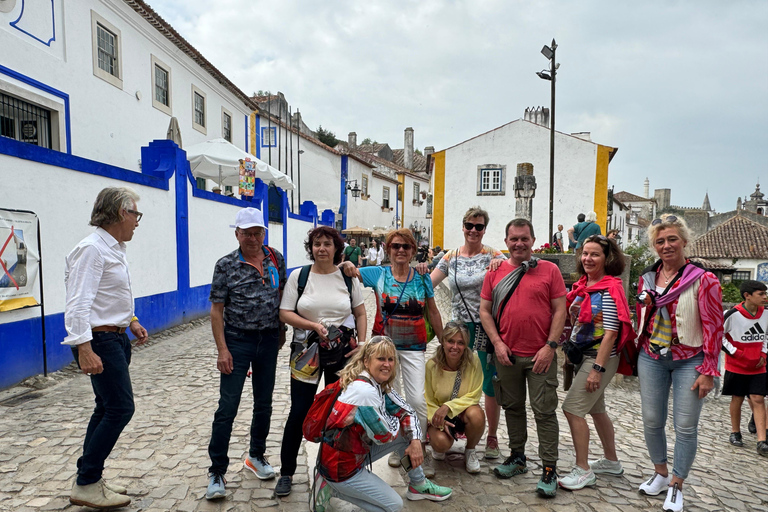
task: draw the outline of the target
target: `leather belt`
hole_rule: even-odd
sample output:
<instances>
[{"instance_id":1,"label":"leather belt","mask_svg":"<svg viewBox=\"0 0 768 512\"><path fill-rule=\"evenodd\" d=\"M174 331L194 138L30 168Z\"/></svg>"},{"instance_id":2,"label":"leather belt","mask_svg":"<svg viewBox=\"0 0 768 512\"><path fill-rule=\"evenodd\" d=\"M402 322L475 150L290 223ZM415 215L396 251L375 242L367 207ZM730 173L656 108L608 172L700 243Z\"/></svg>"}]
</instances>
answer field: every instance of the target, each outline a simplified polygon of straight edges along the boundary
<instances>
[{"instance_id":1,"label":"leather belt","mask_svg":"<svg viewBox=\"0 0 768 512\"><path fill-rule=\"evenodd\" d=\"M109 326L96 326L98 327L93 327L91 330L95 332L115 332L119 334L121 334L125 333L126 329L125 327Z\"/></svg>"}]
</instances>

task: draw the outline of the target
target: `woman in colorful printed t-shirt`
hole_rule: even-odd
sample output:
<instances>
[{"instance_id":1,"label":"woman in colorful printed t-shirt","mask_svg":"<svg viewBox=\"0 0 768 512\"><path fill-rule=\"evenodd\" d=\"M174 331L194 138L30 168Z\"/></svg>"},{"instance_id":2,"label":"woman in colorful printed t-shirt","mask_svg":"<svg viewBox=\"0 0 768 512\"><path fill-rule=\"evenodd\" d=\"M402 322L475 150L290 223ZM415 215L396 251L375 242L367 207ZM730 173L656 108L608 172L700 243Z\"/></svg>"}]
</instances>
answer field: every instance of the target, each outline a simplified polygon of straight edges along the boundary
<instances>
[{"instance_id":1,"label":"woman in colorful printed t-shirt","mask_svg":"<svg viewBox=\"0 0 768 512\"><path fill-rule=\"evenodd\" d=\"M646 444L655 470L654 475L640 486L640 493L654 496L666 492L665 511L678 512L683 509L683 482L687 477L696 454L698 422L704 399L714 386L714 377L718 375L718 361L723 333L722 297L720 283L714 275L686 259L684 250L690 238L690 232L684 220L673 215L665 214L652 222L648 229L648 241L660 258L656 263L644 270L638 284L638 304L639 348L638 373L641 389L642 413ZM665 424L667 419L670 386L673 390L675 441L673 471L668 473Z\"/></svg>"},{"instance_id":2,"label":"woman in colorful printed t-shirt","mask_svg":"<svg viewBox=\"0 0 768 512\"><path fill-rule=\"evenodd\" d=\"M427 425L427 411L425 395L425 351L428 343L424 315L426 308L432 326L438 339L442 334L442 320L435 301L431 280L428 275L421 275L409 266L418 245L409 229L399 229L387 235L386 246L392 267L368 267L356 269L350 264L344 263L345 272L359 275L364 285L375 290L377 305L373 334L389 336L395 344L402 377L402 386L407 402L414 408L421 425ZM388 461L395 468L401 463L395 451ZM429 478L435 473L429 460L425 466L425 473Z\"/></svg>"}]
</instances>

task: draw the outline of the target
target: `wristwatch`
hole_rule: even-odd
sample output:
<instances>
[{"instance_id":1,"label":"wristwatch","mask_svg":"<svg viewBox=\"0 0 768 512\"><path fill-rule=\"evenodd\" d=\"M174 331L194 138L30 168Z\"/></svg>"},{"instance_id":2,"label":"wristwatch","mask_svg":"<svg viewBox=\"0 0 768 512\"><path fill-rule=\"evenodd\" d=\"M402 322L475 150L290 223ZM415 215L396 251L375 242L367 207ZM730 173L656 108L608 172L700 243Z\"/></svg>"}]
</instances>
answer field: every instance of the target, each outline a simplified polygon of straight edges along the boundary
<instances>
[{"instance_id":1,"label":"wristwatch","mask_svg":"<svg viewBox=\"0 0 768 512\"><path fill-rule=\"evenodd\" d=\"M592 369L600 373L602 373L606 372L606 368L596 363L595 362L592 366Z\"/></svg>"},{"instance_id":2,"label":"wristwatch","mask_svg":"<svg viewBox=\"0 0 768 512\"><path fill-rule=\"evenodd\" d=\"M554 350L556 350L558 346L558 343L555 341L547 341L547 345Z\"/></svg>"}]
</instances>

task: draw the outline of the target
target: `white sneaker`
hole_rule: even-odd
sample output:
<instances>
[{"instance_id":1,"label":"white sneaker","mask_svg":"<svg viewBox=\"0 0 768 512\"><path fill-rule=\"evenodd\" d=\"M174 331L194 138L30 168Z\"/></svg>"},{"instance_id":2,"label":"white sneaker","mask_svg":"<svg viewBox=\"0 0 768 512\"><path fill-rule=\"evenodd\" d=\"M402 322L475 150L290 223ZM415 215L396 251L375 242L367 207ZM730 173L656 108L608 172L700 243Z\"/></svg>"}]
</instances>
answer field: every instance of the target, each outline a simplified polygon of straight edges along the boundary
<instances>
[{"instance_id":1,"label":"white sneaker","mask_svg":"<svg viewBox=\"0 0 768 512\"><path fill-rule=\"evenodd\" d=\"M612 461L604 457L590 462L589 463L590 468L594 474L605 474L617 476L624 474L624 470L620 461Z\"/></svg>"},{"instance_id":2,"label":"white sneaker","mask_svg":"<svg viewBox=\"0 0 768 512\"><path fill-rule=\"evenodd\" d=\"M594 486L596 483L596 476L592 470L586 470L578 466L575 466L570 473L559 478L558 482L561 487L567 490L578 490L588 486Z\"/></svg>"},{"instance_id":3,"label":"white sneaker","mask_svg":"<svg viewBox=\"0 0 768 512\"><path fill-rule=\"evenodd\" d=\"M467 472L473 474L480 473L481 469L478 456L475 449L465 449L465 459L466 457L465 465Z\"/></svg>"},{"instance_id":4,"label":"white sneaker","mask_svg":"<svg viewBox=\"0 0 768 512\"><path fill-rule=\"evenodd\" d=\"M654 475L648 480L640 485L639 492L642 494L650 496L655 496L660 494L669 488L669 483L671 479L669 475L665 477L658 474L654 471Z\"/></svg>"},{"instance_id":5,"label":"white sneaker","mask_svg":"<svg viewBox=\"0 0 768 512\"><path fill-rule=\"evenodd\" d=\"M425 477L429 479L435 477L435 470L433 460L431 455L426 451L424 451L424 460L422 464L422 467Z\"/></svg>"},{"instance_id":6,"label":"white sneaker","mask_svg":"<svg viewBox=\"0 0 768 512\"><path fill-rule=\"evenodd\" d=\"M391 467L395 468L400 466L400 456L397 451L392 451L394 452L391 452L388 458L388 465Z\"/></svg>"},{"instance_id":7,"label":"white sneaker","mask_svg":"<svg viewBox=\"0 0 768 512\"><path fill-rule=\"evenodd\" d=\"M674 486L668 488L667 496L664 503L663 508L664 512L682 512L683 508L683 493L677 484L672 485Z\"/></svg>"},{"instance_id":8,"label":"white sneaker","mask_svg":"<svg viewBox=\"0 0 768 512\"><path fill-rule=\"evenodd\" d=\"M446 453L442 452L437 452L433 450L433 459L439 461L444 461L446 458Z\"/></svg>"}]
</instances>

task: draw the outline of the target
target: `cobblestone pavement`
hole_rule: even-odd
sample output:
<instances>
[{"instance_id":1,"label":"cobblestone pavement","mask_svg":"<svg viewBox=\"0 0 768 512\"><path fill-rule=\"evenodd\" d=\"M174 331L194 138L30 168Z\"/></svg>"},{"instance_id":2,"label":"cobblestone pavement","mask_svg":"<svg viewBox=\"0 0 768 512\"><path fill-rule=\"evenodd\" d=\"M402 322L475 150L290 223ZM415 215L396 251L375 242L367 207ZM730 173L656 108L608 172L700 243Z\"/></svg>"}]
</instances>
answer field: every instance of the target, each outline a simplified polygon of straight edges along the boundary
<instances>
[{"instance_id":1,"label":"cobblestone pavement","mask_svg":"<svg viewBox=\"0 0 768 512\"><path fill-rule=\"evenodd\" d=\"M226 500L208 502L203 497L207 483L207 447L218 396L218 373L215 367L215 349L207 319L156 334L147 346L135 350L131 368L137 410L107 462L105 477L127 486L133 501L126 511L245 511L269 508L278 511L307 511L308 475L314 462L315 444L302 449L292 495L283 500L273 497L274 481L262 482L241 467L248 443L251 391L246 384L241 410L236 420L230 447L231 461ZM46 378L35 378L26 384L42 388L0 404L0 510L87 510L69 504L68 498L83 437L94 401L88 378L70 368ZM554 500L541 500L533 492L541 471L533 419L529 413L529 473L504 481L489 473L494 465L482 460L482 474L468 475L460 454L436 463L438 483L453 487L454 494L446 503L406 502L405 510L488 511L600 511L661 510L664 497L639 496L637 486L652 473L642 434L639 397L636 381L614 384L607 390L607 402L616 427L617 447L626 471L622 477L599 477L596 487L572 493L560 490ZM700 450L685 489L686 511L746 510L768 511L768 490L764 484L768 469L768 460L755 455L755 437L744 430L746 448L729 446L728 399L707 400L700 424ZM290 408L289 391L288 352L285 348L280 354L267 456L277 465L283 424ZM575 458L566 420L559 411L561 435L559 471L569 472ZM379 460L373 469L405 495L404 473ZM503 455L507 455L504 419L499 431ZM591 455L600 456L599 442L592 430ZM357 509L334 499L334 505L345 511ZM367 297L369 316L374 312L372 294ZM444 297L440 301L441 311L448 311ZM670 450L675 435L669 427Z\"/></svg>"}]
</instances>

